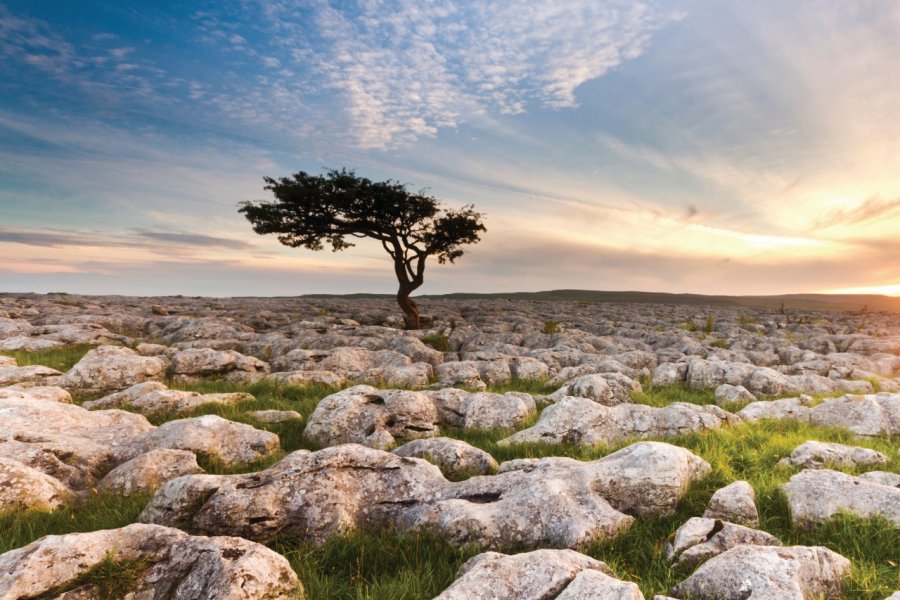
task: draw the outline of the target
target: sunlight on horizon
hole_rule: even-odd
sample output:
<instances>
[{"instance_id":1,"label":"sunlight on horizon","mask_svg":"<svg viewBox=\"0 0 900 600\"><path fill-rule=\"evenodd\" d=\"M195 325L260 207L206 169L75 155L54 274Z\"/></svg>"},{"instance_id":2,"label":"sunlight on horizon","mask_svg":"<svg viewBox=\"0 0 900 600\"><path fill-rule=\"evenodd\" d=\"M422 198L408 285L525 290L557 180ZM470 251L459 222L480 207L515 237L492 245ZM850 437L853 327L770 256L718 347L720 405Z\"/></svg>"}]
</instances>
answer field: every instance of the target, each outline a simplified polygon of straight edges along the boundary
<instances>
[{"instance_id":1,"label":"sunlight on horizon","mask_svg":"<svg viewBox=\"0 0 900 600\"><path fill-rule=\"evenodd\" d=\"M841 289L829 290L820 293L833 294L869 294L882 295L896 297L900 297L900 283L892 284L880 286L845 288Z\"/></svg>"}]
</instances>

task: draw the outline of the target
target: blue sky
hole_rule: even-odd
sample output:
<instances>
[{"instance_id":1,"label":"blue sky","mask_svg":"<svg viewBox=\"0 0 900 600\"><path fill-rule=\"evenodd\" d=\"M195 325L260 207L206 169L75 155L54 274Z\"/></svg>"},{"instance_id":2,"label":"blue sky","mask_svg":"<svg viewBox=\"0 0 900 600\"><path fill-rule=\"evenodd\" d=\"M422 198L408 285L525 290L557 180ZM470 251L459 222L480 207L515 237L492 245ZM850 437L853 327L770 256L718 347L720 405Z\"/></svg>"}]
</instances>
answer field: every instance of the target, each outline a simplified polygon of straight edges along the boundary
<instances>
[{"instance_id":1,"label":"blue sky","mask_svg":"<svg viewBox=\"0 0 900 600\"><path fill-rule=\"evenodd\" d=\"M346 166L372 178L398 179L456 206L471 203L487 215L488 234L453 267L430 265L422 292L536 290L567 287L740 294L873 289L900 295L900 23L900 3L885 1L638 2L583 0L476 2L226 0L221 2L0 1L0 279L3 291L57 291L136 294L265 295L394 290L389 260L378 246L364 244L344 253L296 251L254 234L236 210L238 201L265 198L261 177Z\"/></svg>"}]
</instances>

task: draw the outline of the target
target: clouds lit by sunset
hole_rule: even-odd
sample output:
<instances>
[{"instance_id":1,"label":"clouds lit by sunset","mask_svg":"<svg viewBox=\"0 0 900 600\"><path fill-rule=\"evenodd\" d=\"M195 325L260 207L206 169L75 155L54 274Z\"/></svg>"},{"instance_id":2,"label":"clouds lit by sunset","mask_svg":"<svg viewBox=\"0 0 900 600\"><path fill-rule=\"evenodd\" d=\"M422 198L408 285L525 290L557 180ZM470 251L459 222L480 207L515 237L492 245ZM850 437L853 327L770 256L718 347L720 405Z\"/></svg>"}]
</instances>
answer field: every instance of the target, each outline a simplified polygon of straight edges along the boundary
<instances>
[{"instance_id":1,"label":"clouds lit by sunset","mask_svg":"<svg viewBox=\"0 0 900 600\"><path fill-rule=\"evenodd\" d=\"M240 201L266 198L261 177L346 166L372 179L393 178L454 205L473 204L486 215L487 234L452 268L431 263L421 294L457 291L519 291L567 288L741 294L835 291L900 294L900 3L870 1L755 2L543 0L517 2L264 0L153 4L134 0L64 3L0 0L0 278L2 291L64 291L89 293L250 295L394 291L390 260L375 243L336 254L281 247L274 238L256 236L236 209Z\"/></svg>"}]
</instances>

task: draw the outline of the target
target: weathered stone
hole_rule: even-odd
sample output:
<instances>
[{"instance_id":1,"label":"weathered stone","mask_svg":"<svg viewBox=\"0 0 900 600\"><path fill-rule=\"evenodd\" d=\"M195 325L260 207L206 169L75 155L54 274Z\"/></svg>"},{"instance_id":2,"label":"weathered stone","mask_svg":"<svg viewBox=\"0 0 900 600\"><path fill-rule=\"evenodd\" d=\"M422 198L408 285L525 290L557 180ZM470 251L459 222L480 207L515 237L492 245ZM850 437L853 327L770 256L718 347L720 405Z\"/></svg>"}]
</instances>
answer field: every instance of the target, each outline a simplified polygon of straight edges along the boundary
<instances>
[{"instance_id":1,"label":"weathered stone","mask_svg":"<svg viewBox=\"0 0 900 600\"><path fill-rule=\"evenodd\" d=\"M789 398L771 401L761 401L753 402L739 411L736 415L745 421L753 423L765 419L779 420L791 419L803 422L809 422L810 409L807 405L809 401L801 396L800 398Z\"/></svg>"},{"instance_id":2,"label":"weathered stone","mask_svg":"<svg viewBox=\"0 0 900 600\"><path fill-rule=\"evenodd\" d=\"M270 456L279 449L279 439L276 434L256 429L249 425L229 421L216 415L205 415L198 417L169 421L131 441L122 454L123 458L129 459L154 449L168 449L185 450L220 461L226 465L230 465L253 462Z\"/></svg>"},{"instance_id":3,"label":"weathered stone","mask_svg":"<svg viewBox=\"0 0 900 600\"><path fill-rule=\"evenodd\" d=\"M409 442L395 449L393 453L399 456L422 458L438 466L443 474L447 477L458 477L489 474L496 472L499 466L496 460L489 454L482 450L462 441L444 437L421 439Z\"/></svg>"},{"instance_id":4,"label":"weathered stone","mask_svg":"<svg viewBox=\"0 0 900 600\"><path fill-rule=\"evenodd\" d=\"M54 369L48 367L37 365L25 366L5 365L7 366L0 366L0 387L21 384L33 383L39 385L46 385L51 386L60 383L63 377L62 373Z\"/></svg>"},{"instance_id":5,"label":"weathered stone","mask_svg":"<svg viewBox=\"0 0 900 600\"><path fill-rule=\"evenodd\" d=\"M810 421L817 425L843 427L856 434L869 436L884 435L900 435L900 394L883 393L878 395L855 396L849 395L824 401L810 410Z\"/></svg>"},{"instance_id":6,"label":"weathered stone","mask_svg":"<svg viewBox=\"0 0 900 600\"><path fill-rule=\"evenodd\" d=\"M396 441L435 436L439 433L437 410L429 397L422 393L399 390L379 390L370 386L358 385L328 396L320 401L308 420L304 435L310 440L323 446L329 446L347 443L358 443L372 447L383 448L393 445Z\"/></svg>"},{"instance_id":7,"label":"weathered stone","mask_svg":"<svg viewBox=\"0 0 900 600\"><path fill-rule=\"evenodd\" d=\"M843 581L850 575L851 565L847 559L826 548L797 546L782 547L739 545L705 562L686 580L677 586L673 592L676 597L697 600L796 600L836 599L841 597Z\"/></svg>"},{"instance_id":8,"label":"weathered stone","mask_svg":"<svg viewBox=\"0 0 900 600\"><path fill-rule=\"evenodd\" d=\"M520 443L573 443L585 445L610 444L634 437L666 437L689 432L715 429L738 420L735 416L714 405L703 406L687 403L674 403L662 408L633 404L623 404L607 407L583 398L567 397L544 409L535 425L500 441L501 445Z\"/></svg>"},{"instance_id":9,"label":"weathered stone","mask_svg":"<svg viewBox=\"0 0 900 600\"><path fill-rule=\"evenodd\" d=\"M190 536L176 529L152 525L133 524L120 529L44 537L22 548L0 555L0 598L19 599L45 597L88 599L99 597L96 588L82 577L111 557L115 561L139 561L147 566L133 581L128 597L153 598L202 598L210 600L292 600L302 595L302 586L285 558L261 545L237 538L220 537L212 538ZM78 586L62 596L56 596L60 590L70 586Z\"/></svg>"},{"instance_id":10,"label":"weathered stone","mask_svg":"<svg viewBox=\"0 0 900 600\"><path fill-rule=\"evenodd\" d=\"M779 461L779 465L800 467L809 469L828 467L849 468L869 465L884 464L888 463L888 457L880 452L871 449L840 444L815 441L807 441L795 448L789 456Z\"/></svg>"},{"instance_id":11,"label":"weathered stone","mask_svg":"<svg viewBox=\"0 0 900 600\"><path fill-rule=\"evenodd\" d=\"M192 531L209 534L229 534L264 541L283 534L320 544L337 533L360 528L428 529L457 545L472 543L484 547L567 547L615 536L632 524L634 516L671 514L690 483L708 474L709 465L685 449L654 442L636 444L598 461L586 462L556 458L524 462L497 475L476 477L456 483L446 481L435 466L416 458L404 458L356 445L335 446L314 453L296 452L269 469L251 475L182 477L169 481L158 491L142 515L141 521L165 524L181 523Z\"/></svg>"},{"instance_id":12,"label":"weathered stone","mask_svg":"<svg viewBox=\"0 0 900 600\"><path fill-rule=\"evenodd\" d=\"M159 490L141 516L140 521L171 525L186 524L188 530L213 535L234 535L260 541L268 541L278 535L321 543L340 533L362 528L377 529L391 525L396 511L411 503L417 503L447 483L436 466L423 460L407 458L353 444L328 448L312 453L301 451L290 454L272 467L254 474L213 477L201 475L181 477L168 482Z\"/></svg>"},{"instance_id":13,"label":"weathered stone","mask_svg":"<svg viewBox=\"0 0 900 600\"><path fill-rule=\"evenodd\" d=\"M70 404L72 403L72 398L69 392L58 386L47 386L27 384L17 384L17 385L0 388L0 399L8 399L55 402Z\"/></svg>"},{"instance_id":14,"label":"weathered stone","mask_svg":"<svg viewBox=\"0 0 900 600\"><path fill-rule=\"evenodd\" d=\"M755 502L755 491L747 481L736 481L716 491L711 498L702 517L709 519L717 519L753 528L759 527L759 517Z\"/></svg>"},{"instance_id":15,"label":"weathered stone","mask_svg":"<svg viewBox=\"0 0 900 600\"><path fill-rule=\"evenodd\" d=\"M756 401L756 397L744 387L740 385L736 386L728 384L721 384L715 390L715 403L720 406L737 403L748 402L752 402Z\"/></svg>"},{"instance_id":16,"label":"weathered stone","mask_svg":"<svg viewBox=\"0 0 900 600\"><path fill-rule=\"evenodd\" d=\"M450 361L437 366L435 372L440 387L458 387L473 390L483 390L487 387L481 376L478 366L474 361Z\"/></svg>"},{"instance_id":17,"label":"weathered stone","mask_svg":"<svg viewBox=\"0 0 900 600\"><path fill-rule=\"evenodd\" d=\"M688 367L688 363L672 363L664 362L656 367L653 373L651 384L652 387L662 387L684 383L687 376Z\"/></svg>"},{"instance_id":18,"label":"weathered stone","mask_svg":"<svg viewBox=\"0 0 900 600\"><path fill-rule=\"evenodd\" d=\"M142 356L128 348L113 346L101 346L90 351L66 373L59 385L68 389L90 392L121 390L145 381L163 379L168 364L162 357Z\"/></svg>"},{"instance_id":19,"label":"weathered stone","mask_svg":"<svg viewBox=\"0 0 900 600\"><path fill-rule=\"evenodd\" d=\"M480 554L466 562L461 568L455 582L434 600L541 600L552 598L559 600L644 600L636 584L621 581L611 576L611 571L604 563L571 550L536 550L531 552L513 555L506 555L494 552Z\"/></svg>"},{"instance_id":20,"label":"weathered stone","mask_svg":"<svg viewBox=\"0 0 900 600\"><path fill-rule=\"evenodd\" d=\"M290 410L260 410L247 413L249 417L261 423L280 423L289 421L302 420L303 418L302 414L296 411Z\"/></svg>"},{"instance_id":21,"label":"weathered stone","mask_svg":"<svg viewBox=\"0 0 900 600\"><path fill-rule=\"evenodd\" d=\"M549 396L550 400L555 401L567 396L586 398L607 406L613 406L618 404L631 402L630 394L642 391L640 383L620 374L612 373L610 374L592 374L582 376L568 383Z\"/></svg>"},{"instance_id":22,"label":"weathered stone","mask_svg":"<svg viewBox=\"0 0 900 600\"><path fill-rule=\"evenodd\" d=\"M346 382L346 378L342 375L330 371L312 370L308 371L297 370L293 371L288 371L272 373L264 378L283 385L297 385L320 384L325 386L338 387L342 385Z\"/></svg>"},{"instance_id":23,"label":"weathered stone","mask_svg":"<svg viewBox=\"0 0 900 600\"><path fill-rule=\"evenodd\" d=\"M204 394L170 389L158 382L144 382L94 401L84 402L83 407L91 409L121 408L148 416L175 415L187 412L208 404L219 404L226 405L255 399L252 395L242 392Z\"/></svg>"},{"instance_id":24,"label":"weathered stone","mask_svg":"<svg viewBox=\"0 0 900 600\"><path fill-rule=\"evenodd\" d=\"M203 378L215 377L231 381L246 383L256 381L266 376L271 369L268 364L254 357L244 355L233 350L216 350L209 348L193 348L172 353L170 371L174 379L179 381L190 382Z\"/></svg>"},{"instance_id":25,"label":"weathered stone","mask_svg":"<svg viewBox=\"0 0 900 600\"><path fill-rule=\"evenodd\" d=\"M762 546L782 546L780 540L768 533L740 525L716 519L693 517L683 524L674 534L671 543L667 542L666 549L667 559L679 565L694 566L741 544L748 544Z\"/></svg>"},{"instance_id":26,"label":"weathered stone","mask_svg":"<svg viewBox=\"0 0 900 600\"><path fill-rule=\"evenodd\" d=\"M57 508L74 499L74 494L60 481L36 469L32 468L12 459L0 457L0 513L15 510L37 509L50 510Z\"/></svg>"},{"instance_id":27,"label":"weathered stone","mask_svg":"<svg viewBox=\"0 0 900 600\"><path fill-rule=\"evenodd\" d=\"M865 518L880 516L900 527L900 489L842 473L825 469L803 470L792 477L789 482L781 486L787 497L791 512L792 523L804 527L824 522L843 511Z\"/></svg>"},{"instance_id":28,"label":"weathered stone","mask_svg":"<svg viewBox=\"0 0 900 600\"><path fill-rule=\"evenodd\" d=\"M195 454L186 450L164 449L155 449L140 455L118 466L108 473L97 485L98 491L111 494L126 495L152 493L168 480L184 475L202 473L203 469L198 466Z\"/></svg>"},{"instance_id":29,"label":"weathered stone","mask_svg":"<svg viewBox=\"0 0 900 600\"><path fill-rule=\"evenodd\" d=\"M518 427L528 418L536 412L536 405L533 397L529 394L513 392L502 394L483 392L468 392L458 389L448 388L443 390L423 392L433 400L438 413L439 421L446 424L467 429L510 429Z\"/></svg>"}]
</instances>

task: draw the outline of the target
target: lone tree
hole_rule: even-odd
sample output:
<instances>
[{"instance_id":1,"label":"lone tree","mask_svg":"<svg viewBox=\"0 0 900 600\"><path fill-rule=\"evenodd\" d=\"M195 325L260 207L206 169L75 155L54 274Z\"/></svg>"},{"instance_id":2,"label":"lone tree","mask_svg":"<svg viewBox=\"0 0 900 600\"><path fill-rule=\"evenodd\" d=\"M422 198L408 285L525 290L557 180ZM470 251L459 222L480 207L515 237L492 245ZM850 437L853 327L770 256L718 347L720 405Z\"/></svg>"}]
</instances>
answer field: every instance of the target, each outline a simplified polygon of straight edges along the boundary
<instances>
[{"instance_id":1,"label":"lone tree","mask_svg":"<svg viewBox=\"0 0 900 600\"><path fill-rule=\"evenodd\" d=\"M458 210L442 208L438 200L424 193L410 193L403 184L390 180L377 182L356 175L353 170L329 170L325 175L312 175L302 171L281 179L265 178L265 189L273 193L275 201L241 202L239 212L244 214L258 234L276 234L279 241L286 246L322 250L326 241L336 252L355 245L347 237L372 238L379 241L394 261L394 270L399 283L396 299L403 311L407 329L419 329L419 310L409 295L422 285L426 260L430 256L436 256L439 263L452 263L464 253L462 246L479 242L479 233L487 231L481 221L483 216L470 205Z\"/></svg>"}]
</instances>

